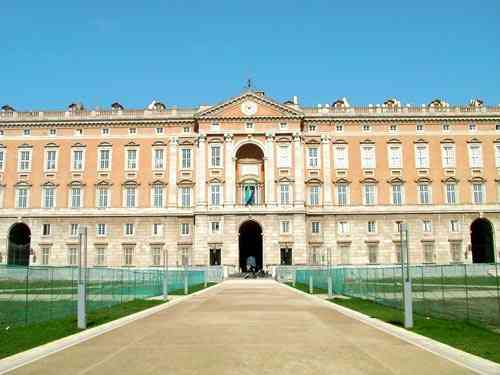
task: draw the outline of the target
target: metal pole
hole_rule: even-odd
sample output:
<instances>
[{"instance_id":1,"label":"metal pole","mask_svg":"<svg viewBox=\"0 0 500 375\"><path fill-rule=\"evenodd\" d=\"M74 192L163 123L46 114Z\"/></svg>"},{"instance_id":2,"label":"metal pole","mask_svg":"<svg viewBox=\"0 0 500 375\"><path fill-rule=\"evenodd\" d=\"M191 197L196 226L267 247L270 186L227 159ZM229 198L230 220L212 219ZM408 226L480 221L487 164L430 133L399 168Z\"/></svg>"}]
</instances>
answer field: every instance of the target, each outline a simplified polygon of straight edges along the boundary
<instances>
[{"instance_id":1,"label":"metal pole","mask_svg":"<svg viewBox=\"0 0 500 375\"><path fill-rule=\"evenodd\" d=\"M188 263L187 257L186 255L186 259L184 271L184 294L187 295L189 291L187 290L189 289L188 284L188 271L187 273L188 266L187 262Z\"/></svg>"},{"instance_id":2,"label":"metal pole","mask_svg":"<svg viewBox=\"0 0 500 375\"><path fill-rule=\"evenodd\" d=\"M168 251L166 247L165 246L163 253L164 263L164 267L163 286L163 298L166 302L168 299Z\"/></svg>"},{"instance_id":3,"label":"metal pole","mask_svg":"<svg viewBox=\"0 0 500 375\"><path fill-rule=\"evenodd\" d=\"M86 254L86 246L87 228L83 227L79 234L79 240L80 244L79 249L79 256L78 279L78 290L77 313L77 323L79 329L87 329L86 312L86 265L87 261Z\"/></svg>"},{"instance_id":4,"label":"metal pole","mask_svg":"<svg viewBox=\"0 0 500 375\"><path fill-rule=\"evenodd\" d=\"M408 228L407 224L402 224L400 229L401 233L401 251L402 271L403 285L404 317L404 328L413 328L413 319L412 296L412 288L411 284L409 263L410 263L409 253L408 238ZM404 270L405 256L406 256L407 267L406 268L406 278L404 274ZM404 245L403 247L403 230L405 234Z\"/></svg>"},{"instance_id":5,"label":"metal pole","mask_svg":"<svg viewBox=\"0 0 500 375\"><path fill-rule=\"evenodd\" d=\"M333 281L332 276L332 248L330 247L326 250L328 250L328 296L329 298L333 298Z\"/></svg>"}]
</instances>

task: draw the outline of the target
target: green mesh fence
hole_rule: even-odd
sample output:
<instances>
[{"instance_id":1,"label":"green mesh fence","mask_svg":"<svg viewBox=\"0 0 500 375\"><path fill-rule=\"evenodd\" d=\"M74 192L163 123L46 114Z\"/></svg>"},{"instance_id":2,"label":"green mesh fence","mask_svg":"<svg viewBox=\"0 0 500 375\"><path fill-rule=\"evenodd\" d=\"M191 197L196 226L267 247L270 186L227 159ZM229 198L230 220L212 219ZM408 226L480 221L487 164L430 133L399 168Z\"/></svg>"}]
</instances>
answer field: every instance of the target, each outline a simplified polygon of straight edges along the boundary
<instances>
[{"instance_id":1,"label":"green mesh fence","mask_svg":"<svg viewBox=\"0 0 500 375\"><path fill-rule=\"evenodd\" d=\"M0 329L67 317L72 315L76 316L77 300L78 271L77 267L28 267L0 266ZM163 291L163 270L144 270L97 268L87 268L87 311L92 311L137 299L143 299L161 295ZM168 292L183 291L187 276L188 290L196 285L204 283L205 270L177 270L168 271Z\"/></svg>"},{"instance_id":2,"label":"green mesh fence","mask_svg":"<svg viewBox=\"0 0 500 375\"><path fill-rule=\"evenodd\" d=\"M500 327L500 264L462 264L440 265L415 265L410 267L410 273L412 281L412 292L414 312L420 315L448 319L466 320L484 325ZM402 308L403 298L401 266L394 266L372 266L350 267L335 266L330 269L326 268L300 267L295 268L277 267L277 274L278 280L303 284L309 289L309 282L312 277L313 289L328 290L328 278L332 277L334 293L371 300L381 304L397 308Z\"/></svg>"}]
</instances>

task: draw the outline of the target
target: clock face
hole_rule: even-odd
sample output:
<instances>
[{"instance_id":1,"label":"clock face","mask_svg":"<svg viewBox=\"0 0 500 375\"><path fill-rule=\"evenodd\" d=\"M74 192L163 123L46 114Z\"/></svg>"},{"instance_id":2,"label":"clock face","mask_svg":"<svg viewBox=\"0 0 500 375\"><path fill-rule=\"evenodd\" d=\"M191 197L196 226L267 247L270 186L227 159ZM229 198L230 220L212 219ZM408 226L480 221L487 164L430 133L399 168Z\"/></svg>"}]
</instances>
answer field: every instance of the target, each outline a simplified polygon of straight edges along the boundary
<instances>
[{"instance_id":1,"label":"clock face","mask_svg":"<svg viewBox=\"0 0 500 375\"><path fill-rule=\"evenodd\" d=\"M257 105L255 102L251 101L246 101L241 104L241 110L245 115L249 116L254 115L257 111Z\"/></svg>"}]
</instances>

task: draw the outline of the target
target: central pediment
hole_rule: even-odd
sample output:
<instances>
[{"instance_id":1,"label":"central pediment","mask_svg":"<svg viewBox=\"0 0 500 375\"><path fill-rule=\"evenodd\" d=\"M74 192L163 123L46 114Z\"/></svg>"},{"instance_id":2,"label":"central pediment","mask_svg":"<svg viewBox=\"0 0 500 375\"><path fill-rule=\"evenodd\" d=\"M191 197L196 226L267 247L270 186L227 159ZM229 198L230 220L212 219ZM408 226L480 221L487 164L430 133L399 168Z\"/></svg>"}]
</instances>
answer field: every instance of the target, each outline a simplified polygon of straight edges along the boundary
<instances>
[{"instance_id":1,"label":"central pediment","mask_svg":"<svg viewBox=\"0 0 500 375\"><path fill-rule=\"evenodd\" d=\"M248 91L238 96L219 104L203 110L195 116L200 119L236 118L234 119L249 118L299 118L303 117L303 113L299 110L290 106L281 104L270 98L258 93L252 91Z\"/></svg>"}]
</instances>

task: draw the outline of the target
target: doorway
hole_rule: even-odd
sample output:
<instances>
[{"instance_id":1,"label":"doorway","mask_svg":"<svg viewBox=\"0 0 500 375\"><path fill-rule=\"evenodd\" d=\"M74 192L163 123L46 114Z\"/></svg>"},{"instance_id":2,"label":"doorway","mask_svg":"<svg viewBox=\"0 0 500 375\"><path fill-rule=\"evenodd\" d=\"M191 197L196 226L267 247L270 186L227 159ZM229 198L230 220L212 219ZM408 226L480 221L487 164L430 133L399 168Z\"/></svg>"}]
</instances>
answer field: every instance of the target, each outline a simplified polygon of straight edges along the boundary
<instances>
[{"instance_id":1,"label":"doorway","mask_svg":"<svg viewBox=\"0 0 500 375\"><path fill-rule=\"evenodd\" d=\"M484 218L478 218L472 223L470 228L471 236L471 246L473 261L473 263L494 263L494 244L493 227L490 221Z\"/></svg>"},{"instance_id":2,"label":"doorway","mask_svg":"<svg viewBox=\"0 0 500 375\"><path fill-rule=\"evenodd\" d=\"M250 220L245 222L240 226L239 233L239 266L242 272L250 272L250 267L246 267L254 262L255 262L256 271L263 270L263 256L262 233L262 228L257 222Z\"/></svg>"},{"instance_id":3,"label":"doorway","mask_svg":"<svg viewBox=\"0 0 500 375\"><path fill-rule=\"evenodd\" d=\"M9 231L8 240L8 258L7 265L29 266L30 247L31 237L31 232L29 228L26 224L22 223L17 223L12 225Z\"/></svg>"}]
</instances>

